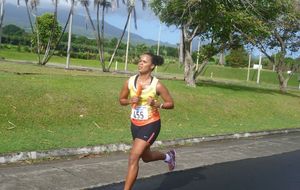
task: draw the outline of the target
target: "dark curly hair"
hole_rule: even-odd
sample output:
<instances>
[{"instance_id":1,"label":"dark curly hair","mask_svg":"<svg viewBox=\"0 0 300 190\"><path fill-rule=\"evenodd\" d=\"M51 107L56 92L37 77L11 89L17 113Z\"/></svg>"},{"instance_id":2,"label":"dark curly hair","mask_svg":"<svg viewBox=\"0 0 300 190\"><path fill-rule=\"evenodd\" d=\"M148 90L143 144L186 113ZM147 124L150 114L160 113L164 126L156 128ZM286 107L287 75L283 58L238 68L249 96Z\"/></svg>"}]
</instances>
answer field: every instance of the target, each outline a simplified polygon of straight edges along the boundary
<instances>
[{"instance_id":1,"label":"dark curly hair","mask_svg":"<svg viewBox=\"0 0 300 190\"><path fill-rule=\"evenodd\" d=\"M158 55L154 55L153 53L149 52L145 53L142 55L147 55L151 57L152 64L157 65L155 66L159 66L163 64L164 62L164 58L163 57Z\"/></svg>"}]
</instances>

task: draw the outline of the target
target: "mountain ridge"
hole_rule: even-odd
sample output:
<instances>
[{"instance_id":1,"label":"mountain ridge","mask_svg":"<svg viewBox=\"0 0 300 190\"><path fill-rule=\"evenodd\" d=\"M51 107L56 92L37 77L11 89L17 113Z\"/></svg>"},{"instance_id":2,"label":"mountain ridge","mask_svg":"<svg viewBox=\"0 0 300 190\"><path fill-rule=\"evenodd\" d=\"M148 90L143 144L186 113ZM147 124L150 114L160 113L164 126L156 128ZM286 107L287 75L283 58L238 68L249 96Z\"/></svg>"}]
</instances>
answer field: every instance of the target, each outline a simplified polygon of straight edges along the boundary
<instances>
[{"instance_id":1,"label":"mountain ridge","mask_svg":"<svg viewBox=\"0 0 300 190\"><path fill-rule=\"evenodd\" d=\"M30 28L28 17L26 11L26 7L22 6L17 6L10 3L6 3L5 6L4 25L13 24L25 29L28 31ZM73 24L72 33L79 36L85 36L89 38L95 38L91 29L89 21L87 21L83 15L74 14L73 19ZM115 38L119 39L121 35L122 30L106 22L105 21L104 37L108 39ZM146 39L139 35L131 33L130 38L132 44L137 44L156 45L157 41L149 39ZM69 11L65 10L59 9L58 14L58 20L61 25L64 26L68 16ZM39 15L43 14L47 12L53 12L49 9L41 8L38 11ZM165 46L176 47L176 45L164 42L160 42L160 44ZM123 40L125 41L127 34L126 30ZM94 19L94 23L96 23Z\"/></svg>"}]
</instances>

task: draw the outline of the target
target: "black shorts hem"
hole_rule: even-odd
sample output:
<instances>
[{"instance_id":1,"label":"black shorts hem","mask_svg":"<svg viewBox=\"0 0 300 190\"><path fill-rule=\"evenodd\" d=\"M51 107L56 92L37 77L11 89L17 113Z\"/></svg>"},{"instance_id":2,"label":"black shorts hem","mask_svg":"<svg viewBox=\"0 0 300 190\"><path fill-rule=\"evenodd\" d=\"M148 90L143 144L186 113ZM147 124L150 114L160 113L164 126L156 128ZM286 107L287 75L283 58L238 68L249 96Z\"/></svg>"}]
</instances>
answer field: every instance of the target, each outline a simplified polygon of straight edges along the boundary
<instances>
[{"instance_id":1,"label":"black shorts hem","mask_svg":"<svg viewBox=\"0 0 300 190\"><path fill-rule=\"evenodd\" d=\"M133 140L136 138L143 140L147 142L151 145L154 143L158 136L160 131L161 125L161 121L159 120L152 123L142 126L137 126L132 123L131 124L131 132Z\"/></svg>"}]
</instances>

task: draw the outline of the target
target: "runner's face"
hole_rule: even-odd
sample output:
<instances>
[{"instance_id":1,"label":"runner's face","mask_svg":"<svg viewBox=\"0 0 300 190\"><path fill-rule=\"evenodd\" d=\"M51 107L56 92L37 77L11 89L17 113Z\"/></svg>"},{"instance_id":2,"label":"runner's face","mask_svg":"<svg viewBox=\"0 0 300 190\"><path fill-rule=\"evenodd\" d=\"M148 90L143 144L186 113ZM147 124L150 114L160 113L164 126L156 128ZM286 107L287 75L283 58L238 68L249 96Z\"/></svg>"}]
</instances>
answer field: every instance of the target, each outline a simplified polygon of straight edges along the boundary
<instances>
[{"instance_id":1,"label":"runner's face","mask_svg":"<svg viewBox=\"0 0 300 190\"><path fill-rule=\"evenodd\" d=\"M141 73L145 73L152 72L153 68L155 67L153 63L152 65L151 58L149 55L141 55L140 58L138 65L138 71Z\"/></svg>"}]
</instances>

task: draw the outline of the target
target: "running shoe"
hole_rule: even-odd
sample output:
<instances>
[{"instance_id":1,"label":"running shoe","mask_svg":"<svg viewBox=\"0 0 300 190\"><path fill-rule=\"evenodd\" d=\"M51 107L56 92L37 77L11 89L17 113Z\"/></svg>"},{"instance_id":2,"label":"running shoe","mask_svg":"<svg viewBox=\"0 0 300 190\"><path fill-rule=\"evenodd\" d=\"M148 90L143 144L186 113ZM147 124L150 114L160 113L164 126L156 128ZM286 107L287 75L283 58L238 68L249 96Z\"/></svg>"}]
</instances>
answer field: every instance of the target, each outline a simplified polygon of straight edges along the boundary
<instances>
[{"instance_id":1,"label":"running shoe","mask_svg":"<svg viewBox=\"0 0 300 190\"><path fill-rule=\"evenodd\" d=\"M176 165L176 151L173 149L167 152L167 153L171 158L169 162L166 163L168 163L169 171L173 171L175 169Z\"/></svg>"}]
</instances>

